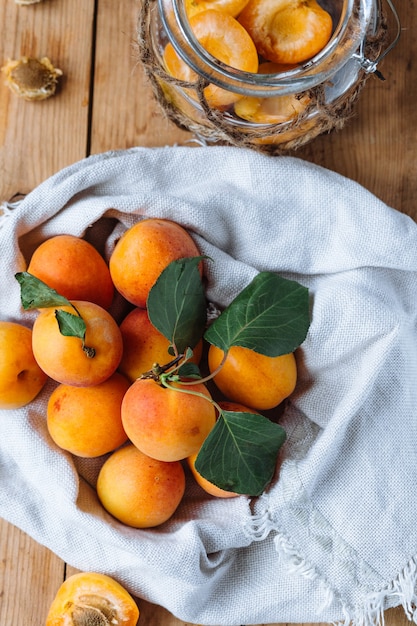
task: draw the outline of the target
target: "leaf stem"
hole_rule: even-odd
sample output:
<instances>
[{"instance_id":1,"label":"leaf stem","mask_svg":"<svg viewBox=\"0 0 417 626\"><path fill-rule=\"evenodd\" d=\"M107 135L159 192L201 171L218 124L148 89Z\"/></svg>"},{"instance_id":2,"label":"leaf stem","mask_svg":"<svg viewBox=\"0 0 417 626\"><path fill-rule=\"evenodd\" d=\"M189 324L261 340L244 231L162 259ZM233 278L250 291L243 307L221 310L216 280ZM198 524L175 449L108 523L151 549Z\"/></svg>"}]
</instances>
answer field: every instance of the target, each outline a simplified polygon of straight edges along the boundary
<instances>
[{"instance_id":1,"label":"leaf stem","mask_svg":"<svg viewBox=\"0 0 417 626\"><path fill-rule=\"evenodd\" d=\"M225 351L223 357L221 361L215 370L208 375L197 380L189 381L181 381L181 384L188 385L190 386L198 384L205 383L213 379L223 367L227 357L229 351Z\"/></svg>"},{"instance_id":2,"label":"leaf stem","mask_svg":"<svg viewBox=\"0 0 417 626\"><path fill-rule=\"evenodd\" d=\"M175 358L166 364L161 367L157 362L153 365L152 369L145 372L138 378L142 379L152 379L157 381L160 380L161 376L162 375L175 366L181 361L185 354L178 354ZM173 373L170 370L169 374ZM175 371L176 367L173 371Z\"/></svg>"},{"instance_id":3,"label":"leaf stem","mask_svg":"<svg viewBox=\"0 0 417 626\"><path fill-rule=\"evenodd\" d=\"M96 353L96 351L94 347L87 346L84 341L85 337L85 333L84 332L84 336L82 339L82 349L88 358L94 358ZM69 301L70 306L73 308L78 317L84 321L81 314L74 304L73 303Z\"/></svg>"},{"instance_id":4,"label":"leaf stem","mask_svg":"<svg viewBox=\"0 0 417 626\"><path fill-rule=\"evenodd\" d=\"M166 388L178 392L196 396L204 399L209 402L215 407L219 414L219 418L223 413L223 411L219 404L212 398L208 397L204 394L200 392L193 391L172 385L168 381L166 377L162 376L160 380L162 385ZM181 381L181 385L188 384Z\"/></svg>"}]
</instances>

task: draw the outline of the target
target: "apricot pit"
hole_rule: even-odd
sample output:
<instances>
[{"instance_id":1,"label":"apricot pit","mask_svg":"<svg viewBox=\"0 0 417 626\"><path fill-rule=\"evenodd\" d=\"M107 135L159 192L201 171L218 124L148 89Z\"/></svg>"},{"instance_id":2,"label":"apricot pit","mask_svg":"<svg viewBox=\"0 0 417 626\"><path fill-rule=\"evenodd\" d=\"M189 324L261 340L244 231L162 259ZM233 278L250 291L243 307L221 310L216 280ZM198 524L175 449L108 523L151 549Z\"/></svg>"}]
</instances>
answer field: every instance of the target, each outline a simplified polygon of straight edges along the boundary
<instances>
[{"instance_id":1,"label":"apricot pit","mask_svg":"<svg viewBox=\"0 0 417 626\"><path fill-rule=\"evenodd\" d=\"M139 609L133 598L122 585L112 578L103 574L92 572L81 572L68 577L60 587L50 607L46 621L46 626L113 626L118 623L127 626L136 626L139 618Z\"/></svg>"}]
</instances>

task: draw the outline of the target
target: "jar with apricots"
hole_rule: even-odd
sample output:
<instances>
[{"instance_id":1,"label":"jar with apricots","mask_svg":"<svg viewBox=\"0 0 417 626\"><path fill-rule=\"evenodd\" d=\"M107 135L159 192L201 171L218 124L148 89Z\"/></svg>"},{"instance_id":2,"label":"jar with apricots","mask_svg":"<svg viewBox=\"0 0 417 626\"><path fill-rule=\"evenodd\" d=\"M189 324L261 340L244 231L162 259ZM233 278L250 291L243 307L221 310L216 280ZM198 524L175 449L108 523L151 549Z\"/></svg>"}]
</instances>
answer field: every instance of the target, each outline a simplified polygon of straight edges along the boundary
<instances>
[{"instance_id":1,"label":"jar with apricots","mask_svg":"<svg viewBox=\"0 0 417 626\"><path fill-rule=\"evenodd\" d=\"M399 18L391 0L144 0L139 22L138 42L141 58L157 99L170 119L180 127L190 131L205 143L219 143L250 147L274 154L303 145L318 135L344 125L368 76L383 77L377 66L398 41L400 30Z\"/></svg>"}]
</instances>

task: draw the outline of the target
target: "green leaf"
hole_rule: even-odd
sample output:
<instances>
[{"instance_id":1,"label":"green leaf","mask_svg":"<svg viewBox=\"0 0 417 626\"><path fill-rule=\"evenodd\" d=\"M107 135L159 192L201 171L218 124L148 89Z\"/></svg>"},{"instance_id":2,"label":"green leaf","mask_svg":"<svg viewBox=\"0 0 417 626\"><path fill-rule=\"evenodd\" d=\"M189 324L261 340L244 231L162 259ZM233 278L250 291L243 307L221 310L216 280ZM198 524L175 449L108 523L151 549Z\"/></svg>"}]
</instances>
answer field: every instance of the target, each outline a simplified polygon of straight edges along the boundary
<instances>
[{"instance_id":1,"label":"green leaf","mask_svg":"<svg viewBox=\"0 0 417 626\"><path fill-rule=\"evenodd\" d=\"M19 282L21 291L21 299L22 305L25 310L57 306L71 306L70 302L65 297L61 296L58 292L51 288L45 283L33 275L27 272L20 272L15 274L15 278Z\"/></svg>"},{"instance_id":2,"label":"green leaf","mask_svg":"<svg viewBox=\"0 0 417 626\"><path fill-rule=\"evenodd\" d=\"M180 378L184 378L201 379L202 377L200 370L197 364L188 362L180 366L178 370L178 374Z\"/></svg>"},{"instance_id":3,"label":"green leaf","mask_svg":"<svg viewBox=\"0 0 417 626\"><path fill-rule=\"evenodd\" d=\"M188 347L194 348L203 335L206 323L206 301L204 287L198 269L198 265L203 257L190 257L171 262L162 272L150 291L147 301L148 316L151 322L176 348L180 354Z\"/></svg>"},{"instance_id":4,"label":"green leaf","mask_svg":"<svg viewBox=\"0 0 417 626\"><path fill-rule=\"evenodd\" d=\"M254 413L223 411L219 417L214 427L206 439L197 457L195 465L197 471L209 481L222 489L236 493L254 496L260 495L272 479L275 471L278 451L286 439L286 434L284 429L262 415Z\"/></svg>"},{"instance_id":5,"label":"green leaf","mask_svg":"<svg viewBox=\"0 0 417 626\"><path fill-rule=\"evenodd\" d=\"M57 309L55 312L55 316L57 320L59 327L60 333L65 336L76 337L84 341L85 337L86 329L86 325L83 319L79 316L66 311L61 310Z\"/></svg>"},{"instance_id":6,"label":"green leaf","mask_svg":"<svg viewBox=\"0 0 417 626\"><path fill-rule=\"evenodd\" d=\"M309 301L308 289L297 282L283 278L273 272L261 272L252 281L230 304L210 326L204 336L208 342L215 345L226 352L233 346L242 346L262 354L273 357L292 352L303 342L307 334L310 322Z\"/></svg>"}]
</instances>

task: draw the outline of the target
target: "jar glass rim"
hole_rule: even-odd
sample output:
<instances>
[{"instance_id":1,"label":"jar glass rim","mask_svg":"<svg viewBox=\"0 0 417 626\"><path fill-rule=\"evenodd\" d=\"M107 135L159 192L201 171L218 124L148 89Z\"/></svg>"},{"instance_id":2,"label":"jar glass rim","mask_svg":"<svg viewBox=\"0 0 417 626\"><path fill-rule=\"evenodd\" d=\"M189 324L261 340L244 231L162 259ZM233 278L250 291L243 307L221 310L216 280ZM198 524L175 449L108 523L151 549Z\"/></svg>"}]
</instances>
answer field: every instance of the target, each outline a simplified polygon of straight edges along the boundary
<instances>
[{"instance_id":1,"label":"jar glass rim","mask_svg":"<svg viewBox=\"0 0 417 626\"><path fill-rule=\"evenodd\" d=\"M304 64L277 74L258 74L247 72L228 66L211 55L199 42L192 31L187 15L184 0L158 0L162 23L175 50L187 65L206 80L226 89L240 93L249 93L256 95L268 95L293 93L307 90L326 81L338 71L352 56L357 50L368 28L374 0L342 0L340 15L328 44L316 55Z\"/></svg>"}]
</instances>

